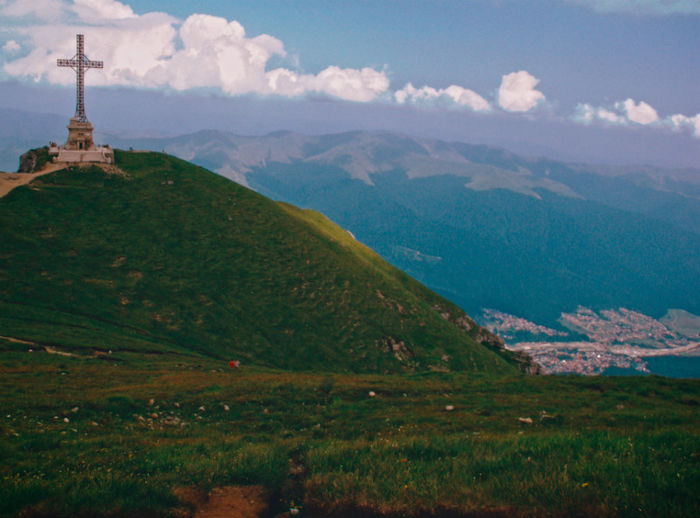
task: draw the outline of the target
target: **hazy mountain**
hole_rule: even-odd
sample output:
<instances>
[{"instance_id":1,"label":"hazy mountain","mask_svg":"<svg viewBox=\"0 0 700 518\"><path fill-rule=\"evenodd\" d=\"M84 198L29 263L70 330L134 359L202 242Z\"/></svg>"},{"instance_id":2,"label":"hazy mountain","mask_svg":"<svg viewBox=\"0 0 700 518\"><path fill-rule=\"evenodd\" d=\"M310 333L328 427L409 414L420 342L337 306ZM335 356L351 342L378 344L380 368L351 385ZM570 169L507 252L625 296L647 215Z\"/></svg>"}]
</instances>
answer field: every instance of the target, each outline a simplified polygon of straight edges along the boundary
<instances>
[{"instance_id":1,"label":"hazy mountain","mask_svg":"<svg viewBox=\"0 0 700 518\"><path fill-rule=\"evenodd\" d=\"M203 131L194 134L171 138L131 138L112 136L106 137L117 146L164 150L209 168L245 184L257 172L272 164L306 163L337 168L368 185L373 185L372 175L402 171L410 179L449 176L464 178L467 188L477 191L503 189L537 198L541 190L567 197L599 202L608 206L642 214L666 221L695 232L700 232L700 169L664 169L646 166L608 166L564 163L544 158L525 158L501 149L462 143L453 143L386 133L356 132L319 136L305 136L284 131L260 137L244 137L217 131Z\"/></svg>"}]
</instances>

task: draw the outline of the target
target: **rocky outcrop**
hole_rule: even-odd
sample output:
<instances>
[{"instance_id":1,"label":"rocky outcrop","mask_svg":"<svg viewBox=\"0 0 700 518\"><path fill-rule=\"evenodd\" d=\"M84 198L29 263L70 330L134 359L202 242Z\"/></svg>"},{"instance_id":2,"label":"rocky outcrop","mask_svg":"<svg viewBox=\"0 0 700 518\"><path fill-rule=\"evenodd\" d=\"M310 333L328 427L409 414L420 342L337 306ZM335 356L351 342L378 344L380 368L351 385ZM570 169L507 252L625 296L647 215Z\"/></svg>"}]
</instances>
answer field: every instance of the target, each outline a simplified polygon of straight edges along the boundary
<instances>
[{"instance_id":1,"label":"rocky outcrop","mask_svg":"<svg viewBox=\"0 0 700 518\"><path fill-rule=\"evenodd\" d=\"M33 173L41 170L50 160L48 152L48 147L43 147L30 150L21 155L18 173Z\"/></svg>"},{"instance_id":2,"label":"rocky outcrop","mask_svg":"<svg viewBox=\"0 0 700 518\"><path fill-rule=\"evenodd\" d=\"M506 348L503 338L480 326L464 313L456 314L452 315L444 306L436 305L432 308L439 313L444 319L452 323L457 327L469 335L472 339L494 351L505 358L511 363L517 364L518 368L524 373L533 375L542 374L541 368L527 353L520 351L511 351Z\"/></svg>"},{"instance_id":3,"label":"rocky outcrop","mask_svg":"<svg viewBox=\"0 0 700 518\"><path fill-rule=\"evenodd\" d=\"M413 353L409 350L404 341L399 341L392 337L387 337L381 345L381 349L385 352L391 352L397 360L403 363L413 358Z\"/></svg>"}]
</instances>

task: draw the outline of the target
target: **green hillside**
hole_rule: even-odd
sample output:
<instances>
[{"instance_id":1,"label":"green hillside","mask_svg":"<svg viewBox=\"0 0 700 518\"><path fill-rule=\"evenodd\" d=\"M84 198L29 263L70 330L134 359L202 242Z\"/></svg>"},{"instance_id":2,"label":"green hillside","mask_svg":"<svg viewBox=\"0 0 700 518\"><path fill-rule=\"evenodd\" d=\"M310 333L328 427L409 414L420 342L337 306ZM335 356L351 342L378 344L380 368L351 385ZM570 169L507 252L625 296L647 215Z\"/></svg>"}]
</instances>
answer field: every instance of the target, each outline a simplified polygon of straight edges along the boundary
<instances>
[{"instance_id":1,"label":"green hillside","mask_svg":"<svg viewBox=\"0 0 700 518\"><path fill-rule=\"evenodd\" d=\"M176 158L160 154L116 152L118 169L107 171L95 166L61 171L36 180L27 187L17 188L0 201L0 335L62 350L166 352L240 360L245 364L300 370L324 368L338 371L369 372L416 370L464 370L491 373L511 373L518 360L499 348L496 340L466 317L461 310L394 268L321 215L274 202L228 180ZM475 340L491 343L491 351Z\"/></svg>"}]
</instances>

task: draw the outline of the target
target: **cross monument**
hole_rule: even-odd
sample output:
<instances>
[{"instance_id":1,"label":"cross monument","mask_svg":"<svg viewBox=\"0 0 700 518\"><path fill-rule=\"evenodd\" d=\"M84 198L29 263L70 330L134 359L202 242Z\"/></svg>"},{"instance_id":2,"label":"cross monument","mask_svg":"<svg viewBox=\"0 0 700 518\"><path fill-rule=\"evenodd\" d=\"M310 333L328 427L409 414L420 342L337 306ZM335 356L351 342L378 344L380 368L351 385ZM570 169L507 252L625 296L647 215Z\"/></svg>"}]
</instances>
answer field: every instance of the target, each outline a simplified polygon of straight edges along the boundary
<instances>
[{"instance_id":1,"label":"cross monument","mask_svg":"<svg viewBox=\"0 0 700 518\"><path fill-rule=\"evenodd\" d=\"M88 121L85 111L84 88L84 76L86 71L92 68L103 69L103 61L90 61L84 53L84 35L79 33L76 37L76 55L70 59L57 59L57 67L71 67L77 74L76 86L76 110L67 127L69 131L68 140L65 145L59 148L52 146L49 154L57 154L57 161L76 162L106 162L111 163L113 159L113 151L108 147L96 147L93 141L93 125Z\"/></svg>"}]
</instances>

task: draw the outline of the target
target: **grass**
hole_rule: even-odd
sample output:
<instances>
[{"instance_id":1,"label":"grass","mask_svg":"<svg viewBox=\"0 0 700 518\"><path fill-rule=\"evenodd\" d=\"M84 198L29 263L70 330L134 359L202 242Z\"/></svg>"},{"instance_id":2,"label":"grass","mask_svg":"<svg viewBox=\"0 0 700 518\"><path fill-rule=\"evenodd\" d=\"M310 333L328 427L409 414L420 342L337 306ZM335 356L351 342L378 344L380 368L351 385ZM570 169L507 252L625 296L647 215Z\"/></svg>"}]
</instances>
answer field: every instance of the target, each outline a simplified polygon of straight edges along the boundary
<instances>
[{"instance_id":1,"label":"grass","mask_svg":"<svg viewBox=\"0 0 700 518\"><path fill-rule=\"evenodd\" d=\"M202 490L233 484L265 486L276 509L302 505L307 516L447 514L490 513L507 516L694 516L700 502L694 490L700 482L699 382L658 378L494 377L469 374L360 375L336 373L296 373L253 367L231 370L225 362L205 357L185 359L171 352L153 357L123 352L106 357L62 357L25 349L0 353L0 516L34 512L37 516L166 516L186 506L173 495L173 488L192 485ZM532 425L520 422L519 417L531 417Z\"/></svg>"}]
</instances>

